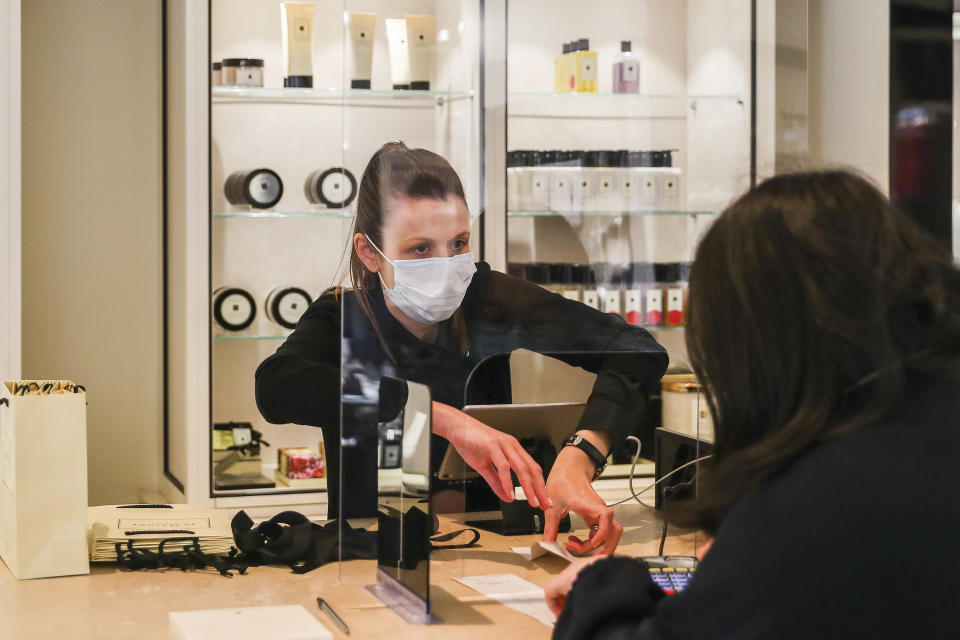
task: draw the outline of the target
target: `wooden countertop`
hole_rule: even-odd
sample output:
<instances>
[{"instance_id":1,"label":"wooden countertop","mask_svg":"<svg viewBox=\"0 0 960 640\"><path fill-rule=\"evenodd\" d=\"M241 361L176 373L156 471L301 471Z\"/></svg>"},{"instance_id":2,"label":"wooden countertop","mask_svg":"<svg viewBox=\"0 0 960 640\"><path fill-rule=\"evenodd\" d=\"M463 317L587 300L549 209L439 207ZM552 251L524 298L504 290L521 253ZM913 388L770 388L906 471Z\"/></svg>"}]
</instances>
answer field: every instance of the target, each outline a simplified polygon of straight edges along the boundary
<instances>
[{"instance_id":1,"label":"wooden countertop","mask_svg":"<svg viewBox=\"0 0 960 640\"><path fill-rule=\"evenodd\" d=\"M550 638L551 629L534 619L487 598L454 580L458 577L510 572L542 587L567 564L562 559L550 557L530 562L510 550L511 546L527 546L539 536L504 537L482 531L479 548L434 552L431 557L431 587L433 611L444 623L427 626L409 625L363 588L375 582L375 560L332 563L300 576L283 567L251 567L245 575L226 578L211 570L189 573L176 570L127 572L112 564L93 564L91 575L19 581L0 562L0 636L12 639L55 638L174 638L167 619L170 611L287 604L300 604L313 614L339 638L413 638L453 640L482 637L495 629L498 640ZM656 554L661 530L651 511L634 504L616 507L617 517L626 529L617 553L636 556ZM691 555L705 539L701 533L669 534L664 552L673 555ZM319 611L314 598L322 595L349 625L352 635L346 636ZM582 528L582 522L575 518L574 525Z\"/></svg>"}]
</instances>

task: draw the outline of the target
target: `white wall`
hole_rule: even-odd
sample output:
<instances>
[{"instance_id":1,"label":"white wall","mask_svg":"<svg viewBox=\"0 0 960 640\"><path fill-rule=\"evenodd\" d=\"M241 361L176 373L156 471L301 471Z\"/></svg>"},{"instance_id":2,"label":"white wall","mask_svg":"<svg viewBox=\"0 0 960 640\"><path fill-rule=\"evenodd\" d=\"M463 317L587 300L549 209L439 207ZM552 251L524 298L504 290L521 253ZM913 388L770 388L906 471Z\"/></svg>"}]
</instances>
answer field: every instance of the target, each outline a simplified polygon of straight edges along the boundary
<instances>
[{"instance_id":1,"label":"white wall","mask_svg":"<svg viewBox=\"0 0 960 640\"><path fill-rule=\"evenodd\" d=\"M810 160L813 166L839 166L856 168L871 177L885 193L889 193L889 3L876 0L809 0L809 19Z\"/></svg>"},{"instance_id":2,"label":"white wall","mask_svg":"<svg viewBox=\"0 0 960 640\"><path fill-rule=\"evenodd\" d=\"M161 131L161 1L139 0L34 0L23 5L23 372L25 377L65 377L87 386L89 493L91 504L137 501L142 490L156 490L160 471L162 372L161 301L162 148Z\"/></svg>"},{"instance_id":3,"label":"white wall","mask_svg":"<svg viewBox=\"0 0 960 640\"><path fill-rule=\"evenodd\" d=\"M20 225L21 212L20 161L20 0L0 0L0 14L3 18L0 30L0 73L4 77L0 84L0 194L4 195L0 203L0 305L0 380L20 377L21 364L20 345L21 308Z\"/></svg>"}]
</instances>

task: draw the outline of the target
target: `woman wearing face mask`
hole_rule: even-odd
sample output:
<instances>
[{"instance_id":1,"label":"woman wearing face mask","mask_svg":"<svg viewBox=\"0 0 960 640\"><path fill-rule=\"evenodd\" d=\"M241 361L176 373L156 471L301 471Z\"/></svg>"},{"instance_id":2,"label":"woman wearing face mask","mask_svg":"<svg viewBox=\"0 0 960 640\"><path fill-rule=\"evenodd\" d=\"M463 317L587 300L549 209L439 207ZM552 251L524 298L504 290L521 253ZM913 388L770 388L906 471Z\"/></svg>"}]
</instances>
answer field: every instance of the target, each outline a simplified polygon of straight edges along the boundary
<instances>
[{"instance_id":1,"label":"woman wearing face mask","mask_svg":"<svg viewBox=\"0 0 960 640\"><path fill-rule=\"evenodd\" d=\"M338 457L329 446L339 443L341 363L341 304L348 332L370 338L353 342L373 347L399 378L425 384L431 389L434 433L450 442L501 500L514 499L511 471L515 473L530 504L546 510L545 537L556 540L558 520L570 510L582 516L592 531L585 541L572 536L568 544L573 550L612 553L623 530L590 484L614 443L632 433L668 362L665 352L645 331L520 279L492 271L486 263L475 263L470 247L470 219L461 182L449 163L435 153L390 142L375 153L362 175L351 242L350 270L352 290L327 293L311 305L285 343L259 366L256 375L257 402L262 415L270 422L321 426L328 448L329 482L337 483ZM547 354L598 374L578 431L582 440L561 450L545 485L541 470L513 437L495 430L459 411L464 405L511 403L509 353L521 348ZM339 513L336 490L330 490L330 517Z\"/></svg>"}]
</instances>

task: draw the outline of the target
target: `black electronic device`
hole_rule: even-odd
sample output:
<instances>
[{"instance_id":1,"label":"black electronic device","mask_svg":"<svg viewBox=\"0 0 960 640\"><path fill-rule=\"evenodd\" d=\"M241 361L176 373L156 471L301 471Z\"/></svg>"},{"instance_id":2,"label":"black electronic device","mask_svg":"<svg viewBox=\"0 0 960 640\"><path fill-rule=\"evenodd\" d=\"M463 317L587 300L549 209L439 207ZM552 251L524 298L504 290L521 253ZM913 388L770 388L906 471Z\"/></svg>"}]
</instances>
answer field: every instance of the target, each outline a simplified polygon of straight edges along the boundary
<instances>
[{"instance_id":1,"label":"black electronic device","mask_svg":"<svg viewBox=\"0 0 960 640\"><path fill-rule=\"evenodd\" d=\"M697 558L692 556L650 556L640 558L646 566L654 583L661 587L667 595L683 591L687 588L694 575L699 562Z\"/></svg>"},{"instance_id":2,"label":"black electronic device","mask_svg":"<svg viewBox=\"0 0 960 640\"><path fill-rule=\"evenodd\" d=\"M500 512L485 512L482 516L478 515L475 519L464 522L469 526L493 532L502 535L518 535L543 534L545 526L545 515L542 510L532 507L527 499L517 499L511 502L500 501ZM545 438L522 438L520 442L524 449L541 468L545 482L556 459L557 453L551 441ZM559 528L560 533L570 532L572 526L569 514L560 519ZM515 488L519 483L515 474L511 472Z\"/></svg>"}]
</instances>

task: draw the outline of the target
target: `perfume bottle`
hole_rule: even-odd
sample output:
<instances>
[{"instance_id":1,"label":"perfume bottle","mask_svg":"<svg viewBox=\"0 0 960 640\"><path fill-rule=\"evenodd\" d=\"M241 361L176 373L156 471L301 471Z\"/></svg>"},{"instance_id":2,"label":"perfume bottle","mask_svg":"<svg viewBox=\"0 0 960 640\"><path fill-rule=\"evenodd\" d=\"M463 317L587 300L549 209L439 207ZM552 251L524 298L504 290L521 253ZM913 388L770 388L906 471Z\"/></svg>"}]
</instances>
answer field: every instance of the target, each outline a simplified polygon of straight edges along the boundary
<instances>
[{"instance_id":1,"label":"perfume bottle","mask_svg":"<svg viewBox=\"0 0 960 640\"><path fill-rule=\"evenodd\" d=\"M640 72L638 55L631 51L631 41L621 41L621 51L616 57L613 67L613 93L639 93L639 88Z\"/></svg>"},{"instance_id":2,"label":"perfume bottle","mask_svg":"<svg viewBox=\"0 0 960 640\"><path fill-rule=\"evenodd\" d=\"M562 46L562 54L554 59L554 92L559 93L567 92L571 91L567 73L568 55L571 50L571 43L564 43Z\"/></svg>"},{"instance_id":3,"label":"perfume bottle","mask_svg":"<svg viewBox=\"0 0 960 640\"><path fill-rule=\"evenodd\" d=\"M596 93L598 90L597 73L597 64L598 60L597 53L589 50L589 39L581 39L577 41L576 48L574 55L574 90L577 92L589 92Z\"/></svg>"}]
</instances>

